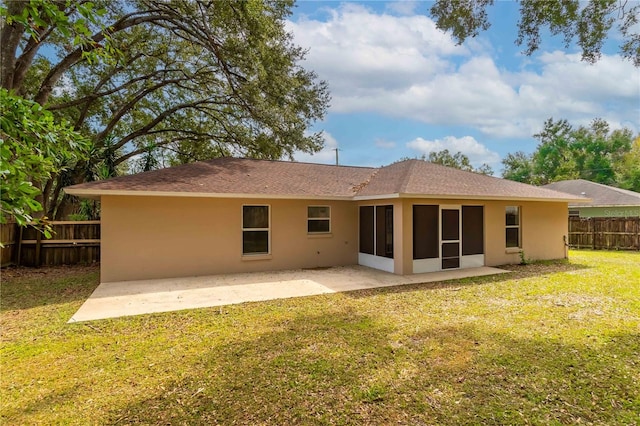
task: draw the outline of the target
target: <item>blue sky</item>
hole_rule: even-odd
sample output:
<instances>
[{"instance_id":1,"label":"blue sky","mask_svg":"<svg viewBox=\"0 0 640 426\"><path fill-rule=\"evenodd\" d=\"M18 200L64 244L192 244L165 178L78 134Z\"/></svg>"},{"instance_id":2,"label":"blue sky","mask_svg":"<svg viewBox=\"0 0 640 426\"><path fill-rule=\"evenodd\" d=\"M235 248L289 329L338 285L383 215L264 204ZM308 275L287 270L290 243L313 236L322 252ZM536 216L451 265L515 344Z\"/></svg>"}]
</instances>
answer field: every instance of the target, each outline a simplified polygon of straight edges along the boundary
<instances>
[{"instance_id":1,"label":"blue sky","mask_svg":"<svg viewBox=\"0 0 640 426\"><path fill-rule=\"evenodd\" d=\"M580 61L580 53L574 45L565 50L560 37L544 37L541 49L530 57L524 56L514 42L517 36L518 4L500 0L490 9L491 29L459 46L446 34L436 29L428 14L431 3L408 1L395 2L373 1L365 2L303 1L297 3L288 25L296 43L309 50L304 66L317 72L320 78L328 82L332 97L331 107L325 120L316 124L313 130L323 132L326 148L314 155L299 153L294 156L296 160L331 164L335 162L335 147L339 148L340 164L376 166L388 164L403 157L414 157L445 149L466 154L476 166L486 162L500 175L502 158L508 153L519 151L533 152L538 144L532 135L541 130L545 120L566 118L574 125L587 125L596 117L605 118L613 128L627 127L640 132L640 70L617 55L619 41L615 35L607 42L601 59L595 66Z\"/></svg>"}]
</instances>

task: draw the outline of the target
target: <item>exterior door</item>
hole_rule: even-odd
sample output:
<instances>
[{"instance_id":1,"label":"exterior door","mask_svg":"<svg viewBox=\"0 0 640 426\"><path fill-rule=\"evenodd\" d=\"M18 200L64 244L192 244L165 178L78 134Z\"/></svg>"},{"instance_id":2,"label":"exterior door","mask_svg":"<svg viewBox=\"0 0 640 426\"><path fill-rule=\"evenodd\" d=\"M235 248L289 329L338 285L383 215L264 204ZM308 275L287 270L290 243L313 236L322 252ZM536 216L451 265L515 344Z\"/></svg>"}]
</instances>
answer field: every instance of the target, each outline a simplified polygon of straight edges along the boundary
<instances>
[{"instance_id":1,"label":"exterior door","mask_svg":"<svg viewBox=\"0 0 640 426\"><path fill-rule=\"evenodd\" d=\"M460 229L460 208L447 208L443 207L441 210L441 269L454 269L460 267L460 248L461 244Z\"/></svg>"}]
</instances>

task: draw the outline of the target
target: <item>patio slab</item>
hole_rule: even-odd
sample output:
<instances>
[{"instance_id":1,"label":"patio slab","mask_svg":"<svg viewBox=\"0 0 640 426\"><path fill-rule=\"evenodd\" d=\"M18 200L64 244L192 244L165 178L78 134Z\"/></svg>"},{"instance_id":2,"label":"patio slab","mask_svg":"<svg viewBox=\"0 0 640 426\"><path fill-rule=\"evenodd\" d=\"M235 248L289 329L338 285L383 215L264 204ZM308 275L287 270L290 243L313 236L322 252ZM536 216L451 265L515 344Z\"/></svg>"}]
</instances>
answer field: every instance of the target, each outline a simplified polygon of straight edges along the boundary
<instances>
[{"instance_id":1,"label":"patio slab","mask_svg":"<svg viewBox=\"0 0 640 426\"><path fill-rule=\"evenodd\" d=\"M483 267L401 276L357 265L322 269L312 269L232 274L179 278L101 283L69 321L69 323L144 314L192 309L285 298L299 297L410 284L442 281L505 273L510 271L489 267Z\"/></svg>"}]
</instances>

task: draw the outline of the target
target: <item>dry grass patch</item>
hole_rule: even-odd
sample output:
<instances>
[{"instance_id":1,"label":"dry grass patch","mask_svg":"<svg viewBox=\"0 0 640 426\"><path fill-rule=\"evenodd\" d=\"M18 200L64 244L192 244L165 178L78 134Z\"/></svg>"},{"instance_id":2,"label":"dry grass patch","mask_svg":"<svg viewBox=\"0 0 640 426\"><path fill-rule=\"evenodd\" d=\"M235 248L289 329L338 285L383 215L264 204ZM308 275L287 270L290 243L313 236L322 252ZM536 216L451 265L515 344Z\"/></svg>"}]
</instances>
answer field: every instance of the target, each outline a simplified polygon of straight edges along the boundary
<instances>
[{"instance_id":1,"label":"dry grass patch","mask_svg":"<svg viewBox=\"0 0 640 426\"><path fill-rule=\"evenodd\" d=\"M3 274L0 321L2 326L0 395L2 422L8 424L552 424L637 424L640 416L640 253L572 252L570 262L550 262L510 267L512 274L466 279L453 282L416 285L142 316L69 325L65 323L98 284L97 270L92 268Z\"/></svg>"}]
</instances>

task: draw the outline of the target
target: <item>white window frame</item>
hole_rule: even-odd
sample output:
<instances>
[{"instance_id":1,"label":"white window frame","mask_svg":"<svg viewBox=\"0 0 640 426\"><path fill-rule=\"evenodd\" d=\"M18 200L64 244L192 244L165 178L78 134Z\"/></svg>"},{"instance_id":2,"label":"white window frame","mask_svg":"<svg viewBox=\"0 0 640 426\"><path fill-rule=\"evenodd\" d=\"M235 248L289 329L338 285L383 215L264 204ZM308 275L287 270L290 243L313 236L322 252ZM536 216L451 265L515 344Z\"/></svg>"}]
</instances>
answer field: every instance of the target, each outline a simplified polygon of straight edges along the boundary
<instances>
[{"instance_id":1,"label":"white window frame","mask_svg":"<svg viewBox=\"0 0 640 426\"><path fill-rule=\"evenodd\" d=\"M271 205L267 204L243 204L241 207L241 244L242 256L262 256L271 254ZM267 231L268 235L268 251L266 252L244 253L244 231ZM244 228L244 207L268 207L268 228Z\"/></svg>"},{"instance_id":2,"label":"white window frame","mask_svg":"<svg viewBox=\"0 0 640 426\"><path fill-rule=\"evenodd\" d=\"M332 230L331 206L327 205L308 205L307 208L307 233L311 235L324 234L331 234ZM323 231L313 232L309 231L309 221L329 221L329 227L328 231ZM314 207L318 207L325 208L329 209L329 216L326 218L313 218L309 216L309 209Z\"/></svg>"},{"instance_id":3,"label":"white window frame","mask_svg":"<svg viewBox=\"0 0 640 426\"><path fill-rule=\"evenodd\" d=\"M506 249L518 249L522 248L522 231L521 227L522 221L522 210L521 206L509 205L511 206L505 206L505 245ZM517 246L512 247L508 246L507 247L506 229L518 229L518 241ZM507 209L512 208L517 209L517 225L506 225L506 219Z\"/></svg>"}]
</instances>

